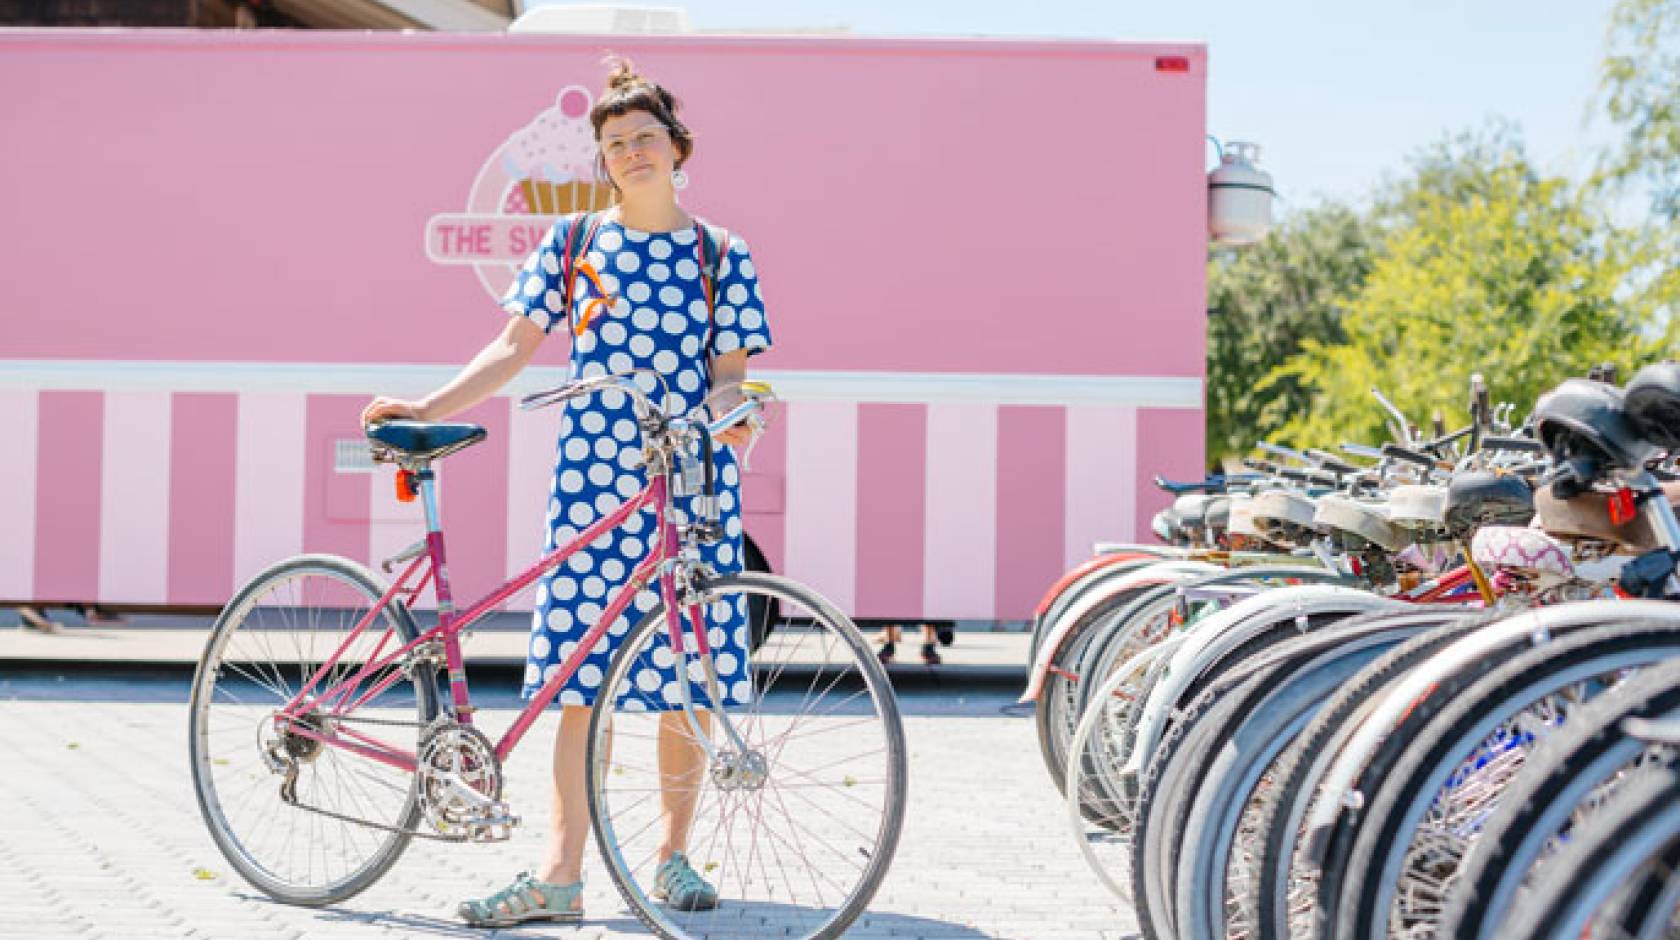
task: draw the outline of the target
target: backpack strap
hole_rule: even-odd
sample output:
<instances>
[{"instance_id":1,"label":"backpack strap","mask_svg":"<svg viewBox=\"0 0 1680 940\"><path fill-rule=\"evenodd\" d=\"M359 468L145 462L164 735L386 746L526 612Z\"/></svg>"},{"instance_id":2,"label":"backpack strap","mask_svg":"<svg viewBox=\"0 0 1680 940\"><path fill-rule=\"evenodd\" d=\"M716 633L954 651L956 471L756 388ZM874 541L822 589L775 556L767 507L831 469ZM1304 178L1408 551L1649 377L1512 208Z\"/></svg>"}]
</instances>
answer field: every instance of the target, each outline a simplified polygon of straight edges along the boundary
<instances>
[{"instance_id":1,"label":"backpack strap","mask_svg":"<svg viewBox=\"0 0 1680 940\"><path fill-rule=\"evenodd\" d=\"M572 302L575 294L575 283L577 272L574 258L585 257L603 220L603 212L591 211L575 215L568 226L565 236L561 273L563 277L563 309L570 325L574 315Z\"/></svg>"},{"instance_id":2,"label":"backpack strap","mask_svg":"<svg viewBox=\"0 0 1680 940\"><path fill-rule=\"evenodd\" d=\"M710 350L715 331L716 298L721 264L731 245L730 234L728 230L697 218L695 223L697 251L703 289L706 296L708 315L708 328L705 349Z\"/></svg>"}]
</instances>

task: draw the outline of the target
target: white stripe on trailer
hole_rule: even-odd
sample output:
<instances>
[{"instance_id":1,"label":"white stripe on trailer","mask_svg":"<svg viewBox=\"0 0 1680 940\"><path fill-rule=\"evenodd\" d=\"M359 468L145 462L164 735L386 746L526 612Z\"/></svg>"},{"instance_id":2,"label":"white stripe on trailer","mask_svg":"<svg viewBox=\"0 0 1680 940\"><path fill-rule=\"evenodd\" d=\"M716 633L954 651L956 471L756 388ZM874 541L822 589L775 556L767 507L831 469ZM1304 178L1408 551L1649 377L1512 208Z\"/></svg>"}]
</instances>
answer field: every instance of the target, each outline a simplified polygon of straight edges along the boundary
<instances>
[{"instance_id":1,"label":"white stripe on trailer","mask_svg":"<svg viewBox=\"0 0 1680 940\"><path fill-rule=\"evenodd\" d=\"M16 360L0 360L0 388L51 390L156 390L218 392L305 392L317 394L382 394L418 397L450 380L460 365L305 362L61 360ZM753 370L752 374L773 384L781 398L791 402L892 403L922 404L967 402L1015 405L1102 405L1144 407L1201 407L1202 380L1195 377L1165 376L1045 375L998 373L924 373L814 370ZM564 383L568 374L565 366L528 367L501 392L517 397Z\"/></svg>"},{"instance_id":2,"label":"white stripe on trailer","mask_svg":"<svg viewBox=\"0 0 1680 940\"><path fill-rule=\"evenodd\" d=\"M167 391L142 390L106 393L103 404L103 439L101 463L100 526L97 597L118 598L131 603L162 603L167 600L170 535L170 472L172 432L172 394Z\"/></svg>"},{"instance_id":3,"label":"white stripe on trailer","mask_svg":"<svg viewBox=\"0 0 1680 940\"><path fill-rule=\"evenodd\" d=\"M1112 538L1116 533L1133 534L1136 512L1137 408L1125 406L1080 405L1066 409L1066 450L1064 516L1064 565L1071 569L1092 557L1096 542Z\"/></svg>"},{"instance_id":4,"label":"white stripe on trailer","mask_svg":"<svg viewBox=\"0 0 1680 940\"><path fill-rule=\"evenodd\" d=\"M305 480L307 393L297 392L249 392L238 395L236 427L233 584L240 586L269 565L302 551L305 516Z\"/></svg>"},{"instance_id":5,"label":"white stripe on trailer","mask_svg":"<svg viewBox=\"0 0 1680 940\"><path fill-rule=\"evenodd\" d=\"M4 524L6 537L0 540L0 598L26 600L34 597L34 562L36 546L36 503L39 436L39 394L31 389L0 388L0 422L7 430L7 459L0 461L0 519Z\"/></svg>"},{"instance_id":6,"label":"white stripe on trailer","mask_svg":"<svg viewBox=\"0 0 1680 940\"><path fill-rule=\"evenodd\" d=\"M923 609L948 614L951 618L991 620L995 614L998 419L996 406L970 403L934 404L928 407L925 476Z\"/></svg>"},{"instance_id":7,"label":"white stripe on trailer","mask_svg":"<svg viewBox=\"0 0 1680 940\"><path fill-rule=\"evenodd\" d=\"M788 576L806 582L844 611L854 611L856 595L858 410L856 405L830 402L793 403L787 407L785 568Z\"/></svg>"}]
</instances>

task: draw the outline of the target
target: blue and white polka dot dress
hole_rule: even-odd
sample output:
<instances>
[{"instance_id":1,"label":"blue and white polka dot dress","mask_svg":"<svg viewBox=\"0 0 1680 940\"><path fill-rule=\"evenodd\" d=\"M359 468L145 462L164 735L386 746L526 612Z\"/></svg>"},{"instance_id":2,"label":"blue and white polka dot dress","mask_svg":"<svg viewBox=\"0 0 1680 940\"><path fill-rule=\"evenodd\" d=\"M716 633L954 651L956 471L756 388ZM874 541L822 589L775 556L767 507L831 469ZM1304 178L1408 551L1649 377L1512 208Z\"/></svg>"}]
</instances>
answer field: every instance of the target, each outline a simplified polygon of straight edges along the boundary
<instances>
[{"instance_id":1,"label":"blue and white polka dot dress","mask_svg":"<svg viewBox=\"0 0 1680 940\"><path fill-rule=\"evenodd\" d=\"M596 304L584 334L573 339L571 373L578 379L648 367L660 373L672 398L668 409L680 414L699 404L710 391L710 357L741 349L756 354L772 344L748 247L736 238L719 268L715 317L708 316L695 231L643 232L604 220L587 256L608 296L608 304ZM548 510L546 550L566 543L640 491L647 480L641 465L641 438L627 394L610 391L569 402L561 419L557 463ZM655 513L647 508L575 554L538 585L524 687L527 698L560 669L657 537ZM567 218L558 223L517 275L502 303L509 314L529 317L546 332L570 333L575 319L600 292L587 276L574 279L573 317L562 311L562 259ZM729 705L751 701L746 613L722 601L708 611L708 633ZM558 705L593 705L618 641L658 602L654 590L643 589L562 689ZM730 447L717 451L718 493L725 538L701 549L704 560L722 573L742 568L742 531L738 468ZM673 708L682 698L664 633L619 693L618 706L630 710ZM657 399L661 388L653 376L640 372L634 380ZM675 500L686 519L693 499ZM696 701L705 702L702 684L691 686Z\"/></svg>"}]
</instances>

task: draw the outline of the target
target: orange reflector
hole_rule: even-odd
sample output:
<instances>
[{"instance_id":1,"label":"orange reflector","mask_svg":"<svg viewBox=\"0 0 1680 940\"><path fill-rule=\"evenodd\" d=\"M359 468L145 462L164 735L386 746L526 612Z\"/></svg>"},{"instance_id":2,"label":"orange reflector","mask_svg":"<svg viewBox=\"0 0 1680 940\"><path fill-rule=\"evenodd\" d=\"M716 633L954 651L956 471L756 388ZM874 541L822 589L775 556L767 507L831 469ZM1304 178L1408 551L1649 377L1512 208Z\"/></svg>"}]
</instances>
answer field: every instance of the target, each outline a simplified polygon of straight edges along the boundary
<instances>
[{"instance_id":1,"label":"orange reflector","mask_svg":"<svg viewBox=\"0 0 1680 940\"><path fill-rule=\"evenodd\" d=\"M1630 521L1635 517L1637 509L1633 492L1629 489L1624 487L1617 490L1608 500L1608 515L1613 526L1620 526Z\"/></svg>"},{"instance_id":2,"label":"orange reflector","mask_svg":"<svg viewBox=\"0 0 1680 940\"><path fill-rule=\"evenodd\" d=\"M398 470L395 481L396 497L400 502L413 502L417 495L413 472L406 470Z\"/></svg>"}]
</instances>

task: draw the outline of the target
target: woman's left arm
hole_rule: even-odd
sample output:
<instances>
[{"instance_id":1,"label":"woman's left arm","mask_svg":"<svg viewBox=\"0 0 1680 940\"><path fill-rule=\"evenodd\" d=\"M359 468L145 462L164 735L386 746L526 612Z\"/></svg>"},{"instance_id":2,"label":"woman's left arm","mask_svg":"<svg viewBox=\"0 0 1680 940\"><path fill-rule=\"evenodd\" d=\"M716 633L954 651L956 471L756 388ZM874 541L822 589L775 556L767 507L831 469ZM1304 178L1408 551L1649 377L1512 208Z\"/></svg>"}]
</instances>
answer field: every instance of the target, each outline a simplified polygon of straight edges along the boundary
<instances>
[{"instance_id":1,"label":"woman's left arm","mask_svg":"<svg viewBox=\"0 0 1680 940\"><path fill-rule=\"evenodd\" d=\"M714 415L722 415L739 403L742 397L738 385L745 379L748 352L744 349L713 356L711 366L713 392L710 401ZM742 446L750 441L751 429L743 424L727 430L716 439L718 443L730 446Z\"/></svg>"}]
</instances>

